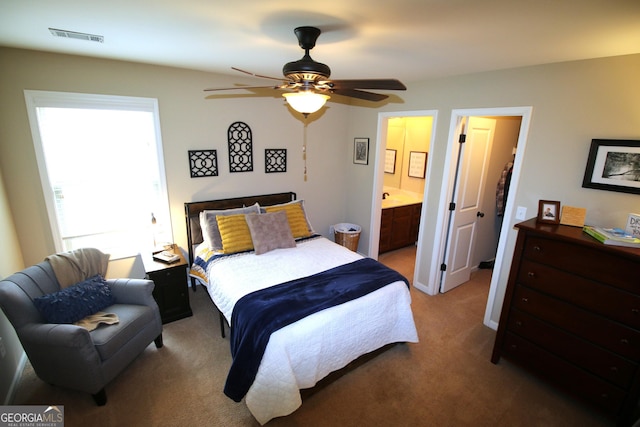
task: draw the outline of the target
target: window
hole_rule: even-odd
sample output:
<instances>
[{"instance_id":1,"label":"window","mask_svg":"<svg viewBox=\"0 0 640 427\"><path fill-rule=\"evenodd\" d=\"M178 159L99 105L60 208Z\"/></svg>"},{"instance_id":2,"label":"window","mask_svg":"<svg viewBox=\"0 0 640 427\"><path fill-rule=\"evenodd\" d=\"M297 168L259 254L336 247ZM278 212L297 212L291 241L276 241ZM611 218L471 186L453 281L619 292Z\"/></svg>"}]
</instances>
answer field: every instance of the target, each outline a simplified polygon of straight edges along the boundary
<instances>
[{"instance_id":1,"label":"window","mask_svg":"<svg viewBox=\"0 0 640 427\"><path fill-rule=\"evenodd\" d=\"M140 98L37 91L25 91L25 95L45 198L57 251L67 251L82 247L95 247L115 258L130 256L150 249L156 243L171 241L170 220L163 163L157 100L148 98ZM152 215L156 220L152 226Z\"/></svg>"}]
</instances>

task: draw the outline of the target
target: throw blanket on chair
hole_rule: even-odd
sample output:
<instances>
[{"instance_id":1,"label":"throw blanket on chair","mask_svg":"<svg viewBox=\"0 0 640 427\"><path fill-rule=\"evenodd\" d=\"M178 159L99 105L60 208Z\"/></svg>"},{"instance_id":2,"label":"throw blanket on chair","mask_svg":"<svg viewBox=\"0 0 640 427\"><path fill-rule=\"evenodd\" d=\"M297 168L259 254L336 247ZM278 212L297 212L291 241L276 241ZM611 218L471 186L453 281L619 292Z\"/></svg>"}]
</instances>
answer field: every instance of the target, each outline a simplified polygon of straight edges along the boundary
<instances>
[{"instance_id":1,"label":"throw blanket on chair","mask_svg":"<svg viewBox=\"0 0 640 427\"><path fill-rule=\"evenodd\" d=\"M102 324L109 325L115 324L119 323L119 318L117 314L113 313L108 313L100 311L96 313L88 316L74 323L76 325L84 328L88 330L88 331L92 331Z\"/></svg>"},{"instance_id":2,"label":"throw blanket on chair","mask_svg":"<svg viewBox=\"0 0 640 427\"><path fill-rule=\"evenodd\" d=\"M99 274L104 278L108 267L109 256L94 248L82 248L68 252L51 255L45 258L51 265L61 288L65 288L85 280L95 275Z\"/></svg>"},{"instance_id":3,"label":"throw blanket on chair","mask_svg":"<svg viewBox=\"0 0 640 427\"><path fill-rule=\"evenodd\" d=\"M238 402L246 395L255 378L270 337L272 333L311 314L363 296L396 281L403 281L409 286L409 281L399 273L370 258L365 258L310 276L298 279L251 293L241 298L234 307L231 322L231 351L233 359L224 390L227 396Z\"/></svg>"}]
</instances>

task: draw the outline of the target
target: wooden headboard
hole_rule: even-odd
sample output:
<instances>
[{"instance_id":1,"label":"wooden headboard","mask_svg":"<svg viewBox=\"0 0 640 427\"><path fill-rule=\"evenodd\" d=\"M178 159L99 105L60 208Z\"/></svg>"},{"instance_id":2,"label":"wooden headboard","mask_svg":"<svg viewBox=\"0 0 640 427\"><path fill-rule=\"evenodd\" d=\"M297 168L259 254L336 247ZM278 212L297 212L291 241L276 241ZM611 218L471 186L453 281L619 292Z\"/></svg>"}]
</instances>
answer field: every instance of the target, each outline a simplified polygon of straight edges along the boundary
<instances>
[{"instance_id":1,"label":"wooden headboard","mask_svg":"<svg viewBox=\"0 0 640 427\"><path fill-rule=\"evenodd\" d=\"M194 247L202 242L203 238L199 220L199 215L202 210L218 210L245 207L258 203L262 206L267 206L284 203L296 200L296 193L290 192L280 193L214 200L195 202L188 202L184 204L185 208L185 216L187 232L189 259L190 266L194 259Z\"/></svg>"}]
</instances>

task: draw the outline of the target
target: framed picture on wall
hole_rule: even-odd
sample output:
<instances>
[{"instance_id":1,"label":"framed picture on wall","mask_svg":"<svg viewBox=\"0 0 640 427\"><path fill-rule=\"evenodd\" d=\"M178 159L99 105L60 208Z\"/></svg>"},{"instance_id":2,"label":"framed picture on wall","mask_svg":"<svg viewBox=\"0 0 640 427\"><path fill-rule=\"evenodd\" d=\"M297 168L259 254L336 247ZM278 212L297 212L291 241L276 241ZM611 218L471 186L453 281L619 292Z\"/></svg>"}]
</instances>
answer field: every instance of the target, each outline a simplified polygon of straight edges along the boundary
<instances>
[{"instance_id":1,"label":"framed picture on wall","mask_svg":"<svg viewBox=\"0 0 640 427\"><path fill-rule=\"evenodd\" d=\"M410 154L409 161L408 176L418 178L424 179L425 177L427 158L427 152L421 152L411 151Z\"/></svg>"},{"instance_id":2,"label":"framed picture on wall","mask_svg":"<svg viewBox=\"0 0 640 427\"><path fill-rule=\"evenodd\" d=\"M584 177L582 187L634 194L640 194L640 171L638 167L640 163L640 140L618 140L592 139Z\"/></svg>"},{"instance_id":3,"label":"framed picture on wall","mask_svg":"<svg viewBox=\"0 0 640 427\"><path fill-rule=\"evenodd\" d=\"M369 138L354 138L354 155L353 164L361 164L368 165L369 143Z\"/></svg>"},{"instance_id":4,"label":"framed picture on wall","mask_svg":"<svg viewBox=\"0 0 640 427\"><path fill-rule=\"evenodd\" d=\"M391 174L395 174L395 170L397 150L393 149L386 149L385 155L384 172L387 173Z\"/></svg>"}]
</instances>

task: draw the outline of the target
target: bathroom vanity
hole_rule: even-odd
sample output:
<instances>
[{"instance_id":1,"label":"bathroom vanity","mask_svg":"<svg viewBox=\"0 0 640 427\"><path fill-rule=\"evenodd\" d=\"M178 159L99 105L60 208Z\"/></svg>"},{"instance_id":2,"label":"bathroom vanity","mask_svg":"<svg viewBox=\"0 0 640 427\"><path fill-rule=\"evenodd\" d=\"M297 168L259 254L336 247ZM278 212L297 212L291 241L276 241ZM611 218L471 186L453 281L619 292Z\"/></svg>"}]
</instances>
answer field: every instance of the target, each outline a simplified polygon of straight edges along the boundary
<instances>
[{"instance_id":1,"label":"bathroom vanity","mask_svg":"<svg viewBox=\"0 0 640 427\"><path fill-rule=\"evenodd\" d=\"M381 217L381 221L379 247L379 253L387 252L407 246L414 245L417 240L418 236L422 203L416 203L404 205L402 204L390 203L391 206L385 208L385 202L383 199L383 207Z\"/></svg>"}]
</instances>

